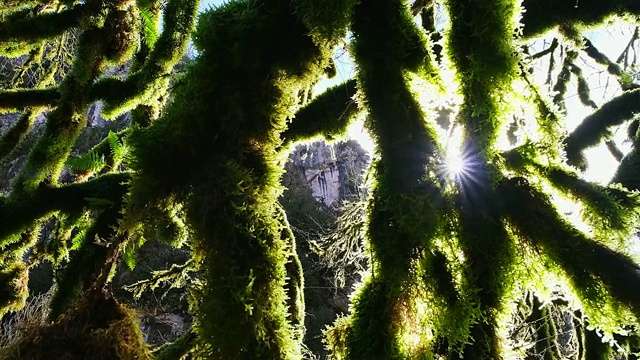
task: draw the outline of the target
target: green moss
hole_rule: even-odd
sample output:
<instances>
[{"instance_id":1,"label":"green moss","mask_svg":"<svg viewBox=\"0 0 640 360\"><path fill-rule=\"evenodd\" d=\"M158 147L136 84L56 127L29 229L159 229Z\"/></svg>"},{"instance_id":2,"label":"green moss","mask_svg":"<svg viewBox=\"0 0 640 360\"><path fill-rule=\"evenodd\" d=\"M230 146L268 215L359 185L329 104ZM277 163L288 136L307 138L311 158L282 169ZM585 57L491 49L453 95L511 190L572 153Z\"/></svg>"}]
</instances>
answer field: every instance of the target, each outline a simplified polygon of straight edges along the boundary
<instances>
[{"instance_id":1,"label":"green moss","mask_svg":"<svg viewBox=\"0 0 640 360\"><path fill-rule=\"evenodd\" d=\"M193 349L197 335L193 332L189 332L179 337L179 338L174 341L170 343L166 343L161 346L153 351L152 354L153 359L158 360L177 360L181 359L186 355Z\"/></svg>"},{"instance_id":2,"label":"green moss","mask_svg":"<svg viewBox=\"0 0 640 360\"><path fill-rule=\"evenodd\" d=\"M301 333L299 326L301 314L299 265L293 253L291 234L282 218L276 201L282 190L279 184L282 160L280 135L297 104L296 93L312 84L322 73L331 55L330 40L314 43L302 21L293 14L288 1L265 2L248 1L229 3L202 15L193 39L200 55L187 69L183 79L174 87L174 98L166 113L146 129L135 129L129 138L133 148L132 165L138 172L134 180L124 223L125 228L134 227L148 214L154 214L167 200L185 207L187 225L193 230L192 245L197 263L201 268L206 286L196 291L196 322L194 328L199 337L196 349L198 356L216 359L299 359ZM160 47L159 39L153 51Z\"/></svg>"},{"instance_id":3,"label":"green moss","mask_svg":"<svg viewBox=\"0 0 640 360\"><path fill-rule=\"evenodd\" d=\"M351 80L342 84L334 86L315 98L296 113L287 128L282 135L286 145L288 144L310 139L317 136L322 136L330 140L345 133L348 126L353 118L358 112L358 108L353 98L356 92L356 80Z\"/></svg>"},{"instance_id":4,"label":"green moss","mask_svg":"<svg viewBox=\"0 0 640 360\"><path fill-rule=\"evenodd\" d=\"M76 140L87 121L86 112L89 101L87 95L90 84L101 72L105 64L103 43L104 37L101 30L94 28L82 32L79 42L76 57L71 72L60 86L61 97L57 108L49 114L46 124L45 130L40 139L30 153L26 164L16 180L12 195L36 189L42 181L57 183L57 177Z\"/></svg>"},{"instance_id":5,"label":"green moss","mask_svg":"<svg viewBox=\"0 0 640 360\"><path fill-rule=\"evenodd\" d=\"M588 238L563 219L550 203L548 197L521 178L514 178L503 182L500 186L504 202L509 210L508 215L522 238L538 249L543 250L548 257L563 270L583 302L585 309L593 315L593 312L600 313L606 300L612 297L639 316L640 312L640 294L632 289L633 284L640 284L640 268L634 261L598 242ZM615 313L606 312L606 316L620 317L623 312L619 311Z\"/></svg>"},{"instance_id":6,"label":"green moss","mask_svg":"<svg viewBox=\"0 0 640 360\"><path fill-rule=\"evenodd\" d=\"M560 2L552 0L524 0L522 6L528 10L524 12L521 20L524 25L524 37L531 37L539 35L557 26L565 24L583 26L597 25L602 22L611 15L622 15L626 13L633 14L640 14L640 8L636 2L618 1L603 2L596 0L582 0L577 4L570 1L564 1ZM553 12L551 16L549 12L551 8Z\"/></svg>"},{"instance_id":7,"label":"green moss","mask_svg":"<svg viewBox=\"0 0 640 360\"><path fill-rule=\"evenodd\" d=\"M586 207L582 212L585 220L595 228L597 236L602 236L603 238L627 240L636 227L638 207L639 205L637 195L615 186L606 187L583 180L574 173L558 167L550 167L544 168L540 167L540 171L545 178L549 180L552 185L563 193L581 201Z\"/></svg>"},{"instance_id":8,"label":"green moss","mask_svg":"<svg viewBox=\"0 0 640 360\"><path fill-rule=\"evenodd\" d=\"M27 40L30 42L37 42L60 35L70 29L79 26L82 18L87 12L96 11L91 6L80 4L70 9L57 12L53 12L34 15L29 14L23 17L13 16L0 23L0 41L14 40Z\"/></svg>"},{"instance_id":9,"label":"green moss","mask_svg":"<svg viewBox=\"0 0 640 360\"><path fill-rule=\"evenodd\" d=\"M100 274L109 254L109 247L118 245L108 243L114 234L114 226L118 223L119 207L115 206L98 215L92 224L79 232L79 238L74 240L74 247L78 250L71 253L71 260L56 272L55 279L57 287L51 302L49 318L54 320L61 314L66 311L70 304L78 300L82 293L92 286Z\"/></svg>"},{"instance_id":10,"label":"green moss","mask_svg":"<svg viewBox=\"0 0 640 360\"><path fill-rule=\"evenodd\" d=\"M131 310L118 303L112 298L103 298L92 295L85 299L76 303L56 321L49 325L43 325L29 329L24 337L0 350L0 356L4 359L44 359L57 358L110 360L117 359L152 359L143 339L136 314Z\"/></svg>"},{"instance_id":11,"label":"green moss","mask_svg":"<svg viewBox=\"0 0 640 360\"><path fill-rule=\"evenodd\" d=\"M20 115L16 122L0 139L0 160L4 159L7 156L20 144L30 130L37 116L39 115L40 111L28 109Z\"/></svg>"},{"instance_id":12,"label":"green moss","mask_svg":"<svg viewBox=\"0 0 640 360\"><path fill-rule=\"evenodd\" d=\"M635 139L633 149L623 158L611 181L613 183L617 183L630 190L640 190L640 150L637 145L638 141Z\"/></svg>"},{"instance_id":13,"label":"green moss","mask_svg":"<svg viewBox=\"0 0 640 360\"><path fill-rule=\"evenodd\" d=\"M464 1L450 0L447 4L451 20L451 28L448 35L448 47L449 55L456 69L462 95L464 100L459 117L465 126L467 141L470 141L486 162L489 158L496 139L498 129L503 119L501 100L510 92L511 81L519 74L513 41L516 29L513 19L516 5L514 1L500 0L468 3Z\"/></svg>"},{"instance_id":14,"label":"green moss","mask_svg":"<svg viewBox=\"0 0 640 360\"><path fill-rule=\"evenodd\" d=\"M133 5L123 9L117 9L110 11L106 19L104 30L108 37L105 43L105 56L106 60L113 64L120 64L129 59L135 50L137 43L137 25L139 14L137 7Z\"/></svg>"},{"instance_id":15,"label":"green moss","mask_svg":"<svg viewBox=\"0 0 640 360\"><path fill-rule=\"evenodd\" d=\"M513 286L513 280L510 275L515 265L515 244L505 229L502 220L502 209L499 204L497 192L487 189L488 175L477 172L474 175L479 185L474 186L470 185L463 189L456 207L461 209L459 223L460 229L459 240L461 249L465 257L465 271L463 287L467 293L476 293L481 317L480 323L471 326L470 335L473 340L464 350L463 354L473 354L480 359L494 359L500 357L502 347L497 333L498 325L498 316L503 310L505 296L509 294Z\"/></svg>"},{"instance_id":16,"label":"green moss","mask_svg":"<svg viewBox=\"0 0 640 360\"><path fill-rule=\"evenodd\" d=\"M0 319L7 311L17 311L23 308L26 302L28 295L28 268L20 262L17 262L3 266L0 272Z\"/></svg>"},{"instance_id":17,"label":"green moss","mask_svg":"<svg viewBox=\"0 0 640 360\"><path fill-rule=\"evenodd\" d=\"M640 104L640 90L634 90L626 92L611 100L585 118L580 124L567 138L565 148L568 163L581 168L586 168L586 160L582 152L586 149L597 145L608 133L609 129L614 126L619 125L633 118L637 111L637 104Z\"/></svg>"},{"instance_id":18,"label":"green moss","mask_svg":"<svg viewBox=\"0 0 640 360\"><path fill-rule=\"evenodd\" d=\"M281 223L282 228L281 233L281 237L285 244L285 248L288 253L285 266L286 274L286 280L285 289L287 300L288 315L287 318L292 327L296 341L302 342L304 335L305 302L304 295L304 283L303 268L297 253L295 238L288 221L284 209L280 207L280 218L278 219Z\"/></svg>"},{"instance_id":19,"label":"green moss","mask_svg":"<svg viewBox=\"0 0 640 360\"><path fill-rule=\"evenodd\" d=\"M163 21L164 26L162 34L154 43L143 64L124 80L113 77L100 80L91 88L91 98L104 100L105 105L101 112L104 117L110 119L115 118L135 108L139 105L154 100L165 93L169 84L169 74L184 54L195 22L198 0L180 1L174 0L167 3ZM119 57L126 57L128 50L121 48ZM133 10L129 13L123 14L125 20L131 18ZM111 41L116 47L120 43L118 38Z\"/></svg>"},{"instance_id":20,"label":"green moss","mask_svg":"<svg viewBox=\"0 0 640 360\"><path fill-rule=\"evenodd\" d=\"M54 106L60 98L59 88L55 87L45 89L30 89L8 90L0 91L0 113L5 113L14 112L28 106L35 107L43 107Z\"/></svg>"}]
</instances>

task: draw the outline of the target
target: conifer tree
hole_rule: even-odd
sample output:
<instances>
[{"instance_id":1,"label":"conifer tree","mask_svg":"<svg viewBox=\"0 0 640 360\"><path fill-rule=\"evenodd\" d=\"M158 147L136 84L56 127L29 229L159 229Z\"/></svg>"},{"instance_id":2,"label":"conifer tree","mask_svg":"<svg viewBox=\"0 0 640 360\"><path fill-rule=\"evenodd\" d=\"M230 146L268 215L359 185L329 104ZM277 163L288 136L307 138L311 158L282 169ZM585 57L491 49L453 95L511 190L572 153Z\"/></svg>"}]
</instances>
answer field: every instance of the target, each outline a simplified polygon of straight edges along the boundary
<instances>
[{"instance_id":1,"label":"conifer tree","mask_svg":"<svg viewBox=\"0 0 640 360\"><path fill-rule=\"evenodd\" d=\"M0 113L20 113L14 125L0 137L0 157L8 160L30 131L38 114L46 114L45 127L8 192L0 197L0 315L22 309L28 296L29 271L43 261L53 263L56 290L49 313L49 322L0 352L1 358L175 358L190 353L202 359L301 359L304 333L304 277L286 214L278 202L285 159L290 145L316 137L341 135L359 113L366 117L365 124L377 145L365 222L371 268L352 298L350 315L339 319L326 333L328 346L335 359L518 358L517 324L539 322L540 326L522 336L536 343L528 351L552 360L567 356L560 347L559 316L572 315L565 327L579 346L575 359L605 359L640 351L637 341L640 315L640 266L628 253L639 219L638 87L627 60L637 38L637 29L622 57L613 61L585 37L587 31L615 18L637 23L640 7L635 1L464 0L417 0L411 4L401 0L235 0L207 11L195 20L199 0L7 1L0 3L0 56L22 62L0 89ZM152 352L145 345L133 311L116 300L110 280L121 265L135 266L137 251L146 240L192 249L192 259L157 274L151 281L181 280L188 271L200 274L187 283L194 331ZM132 122L126 130L111 134L80 158L69 155L87 123L87 108L101 100L103 117L109 120L130 112ZM331 54L348 36L357 76L306 101L311 89L324 76L335 72ZM604 142L620 163L610 185L585 181L586 149ZM620 87L622 93L599 106L593 98L579 58L601 67ZM565 129L571 85L590 112L571 133ZM171 76L191 39L198 53L180 77ZM559 198L566 198L583 209L582 225L559 210ZM610 135L621 126L629 127L630 152L624 154ZM553 31L557 36L543 52L528 54L532 41ZM532 62L548 58L547 84L534 79ZM447 102L455 115L447 122L438 116L438 107ZM125 75L107 75L113 66L127 68ZM74 180L60 180L64 169L75 172ZM446 27L435 20L435 12L446 13ZM448 152L459 139L460 149L455 160ZM60 61L61 48L74 55L68 62ZM40 231L53 222L57 230L44 236Z\"/></svg>"}]
</instances>

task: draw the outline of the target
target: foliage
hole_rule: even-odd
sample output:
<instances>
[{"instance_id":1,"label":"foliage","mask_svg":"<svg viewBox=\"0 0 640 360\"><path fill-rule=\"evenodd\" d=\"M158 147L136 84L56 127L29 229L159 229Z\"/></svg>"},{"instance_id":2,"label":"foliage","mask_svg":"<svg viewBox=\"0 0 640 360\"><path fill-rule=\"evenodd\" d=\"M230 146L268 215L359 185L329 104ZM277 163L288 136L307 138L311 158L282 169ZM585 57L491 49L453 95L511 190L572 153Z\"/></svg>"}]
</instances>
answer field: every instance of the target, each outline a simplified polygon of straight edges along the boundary
<instances>
[{"instance_id":1,"label":"foliage","mask_svg":"<svg viewBox=\"0 0 640 360\"><path fill-rule=\"evenodd\" d=\"M303 355L305 301L313 299L304 282L320 283L304 265L321 259L341 277L367 256L367 271L351 298L350 310L324 332L332 358L341 359L511 358L540 355L547 359L611 357L614 349L627 357L636 352L640 313L640 265L630 256L639 218L638 86L635 82L637 28L622 55L614 61L598 49L590 31L611 24L636 23L640 10L635 1L465 0L360 0L235 0L204 12L195 23L198 0L8 1L0 3L1 113L17 113L0 139L0 159L12 163L24 146L30 153L0 200L0 315L20 310L27 303L29 272L39 264L51 262L56 289L49 306L48 323L36 325L0 352L0 357L167 358L189 355L210 359L300 359ZM337 220L306 193L282 199L285 156L302 140L340 137L359 114L378 148L370 171L371 187L366 199L344 208ZM191 332L151 353L143 341L135 313L116 300L112 282L123 261L133 269L145 242L190 248L189 260L155 272L127 287L137 294L165 283L186 288L194 324ZM356 76L310 99L312 89L324 75L335 73L334 49L347 39L356 67ZM107 132L95 146L78 150L82 132L89 126L87 111L100 100L101 117L112 120L129 113L126 129ZM588 150L604 143L619 164L610 184L587 181ZM601 105L586 67L596 67L619 92ZM332 227L331 235L311 243L301 226ZM190 61L179 65L191 38L198 54ZM317 297L311 302L322 318L334 315ZM40 114L46 122L40 136L29 136ZM586 111L578 124L569 125L575 105ZM563 332L570 333L578 350L569 354ZM624 125L627 138L615 135ZM550 46L530 55L542 43Z\"/></svg>"}]
</instances>

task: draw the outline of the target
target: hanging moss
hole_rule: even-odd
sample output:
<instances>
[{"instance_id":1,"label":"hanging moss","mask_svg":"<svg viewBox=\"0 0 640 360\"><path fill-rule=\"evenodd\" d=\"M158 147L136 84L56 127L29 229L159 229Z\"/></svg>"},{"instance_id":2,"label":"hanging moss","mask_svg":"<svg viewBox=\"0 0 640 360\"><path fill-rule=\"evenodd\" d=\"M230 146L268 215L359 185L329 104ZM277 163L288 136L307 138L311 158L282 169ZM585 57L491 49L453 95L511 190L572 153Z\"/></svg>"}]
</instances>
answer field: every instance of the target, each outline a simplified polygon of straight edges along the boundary
<instances>
[{"instance_id":1,"label":"hanging moss","mask_svg":"<svg viewBox=\"0 0 640 360\"><path fill-rule=\"evenodd\" d=\"M297 255L296 245L296 241L286 216L284 209L280 207L280 215L279 220L282 226L281 237L285 244L286 250L288 254L285 266L287 277L286 279L285 290L287 298L287 320L292 325L295 341L302 342L304 335L305 302L304 297L304 281L302 265Z\"/></svg>"},{"instance_id":2,"label":"hanging moss","mask_svg":"<svg viewBox=\"0 0 640 360\"><path fill-rule=\"evenodd\" d=\"M610 128L633 118L638 109L636 104L640 104L640 89L626 92L611 100L594 112L586 117L574 131L567 137L565 148L568 163L583 169L586 167L586 160L582 153L585 149L595 146L607 135Z\"/></svg>"}]
</instances>

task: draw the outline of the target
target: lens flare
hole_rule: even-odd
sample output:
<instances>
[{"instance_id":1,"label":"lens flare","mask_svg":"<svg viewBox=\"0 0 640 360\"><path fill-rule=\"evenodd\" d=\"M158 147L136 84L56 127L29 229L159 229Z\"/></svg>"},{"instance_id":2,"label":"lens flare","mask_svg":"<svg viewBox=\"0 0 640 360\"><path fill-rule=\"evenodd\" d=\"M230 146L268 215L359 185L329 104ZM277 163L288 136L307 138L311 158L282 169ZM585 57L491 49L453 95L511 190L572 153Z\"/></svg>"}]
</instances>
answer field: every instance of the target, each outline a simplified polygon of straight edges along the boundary
<instances>
[{"instance_id":1,"label":"lens flare","mask_svg":"<svg viewBox=\"0 0 640 360\"><path fill-rule=\"evenodd\" d=\"M467 171L467 163L463 155L459 153L455 154L448 154L444 165L447 176L453 179L459 178L461 176Z\"/></svg>"}]
</instances>

